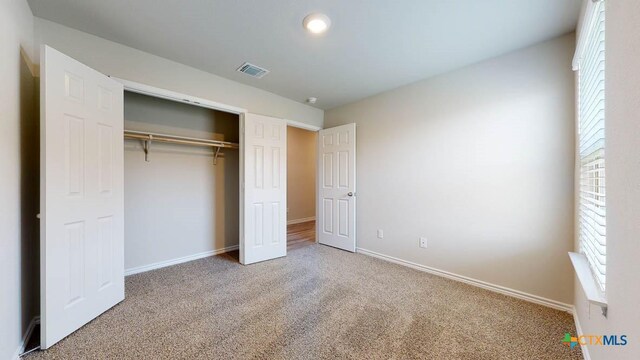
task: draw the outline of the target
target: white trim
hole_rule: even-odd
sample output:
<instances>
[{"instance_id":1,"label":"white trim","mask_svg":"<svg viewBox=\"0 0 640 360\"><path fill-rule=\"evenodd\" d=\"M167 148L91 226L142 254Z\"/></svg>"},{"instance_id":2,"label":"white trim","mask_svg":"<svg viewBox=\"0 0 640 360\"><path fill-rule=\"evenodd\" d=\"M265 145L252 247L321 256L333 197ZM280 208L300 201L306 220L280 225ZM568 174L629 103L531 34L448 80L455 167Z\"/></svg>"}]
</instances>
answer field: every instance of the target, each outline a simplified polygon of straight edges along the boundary
<instances>
[{"instance_id":1,"label":"white trim","mask_svg":"<svg viewBox=\"0 0 640 360\"><path fill-rule=\"evenodd\" d=\"M588 301L598 306L606 308L607 306L607 300L605 294L600 289L590 268L589 262L587 258L584 254L572 252L569 252L569 256L580 284Z\"/></svg>"},{"instance_id":2,"label":"white trim","mask_svg":"<svg viewBox=\"0 0 640 360\"><path fill-rule=\"evenodd\" d=\"M572 305L572 313L576 329L577 335L576 333L577 337L585 334L583 332L582 330L577 312L577 310L574 305L573 307ZM591 358L588 350L587 345L583 345L579 343L582 351L583 357L583 359L587 360L591 360Z\"/></svg>"},{"instance_id":3,"label":"white trim","mask_svg":"<svg viewBox=\"0 0 640 360\"><path fill-rule=\"evenodd\" d=\"M35 327L39 322L40 324L40 316L34 316L28 325L27 329L23 335L21 342L19 346L13 356L12 359L16 360L20 359L20 356L24 353L27 342L31 336Z\"/></svg>"},{"instance_id":4,"label":"white trim","mask_svg":"<svg viewBox=\"0 0 640 360\"><path fill-rule=\"evenodd\" d=\"M127 276L162 268L187 262L199 259L217 255L236 250L240 247L238 245L234 245L228 247L194 254L178 258L163 261L150 264L128 269L125 269L125 276Z\"/></svg>"},{"instance_id":5,"label":"white trim","mask_svg":"<svg viewBox=\"0 0 640 360\"><path fill-rule=\"evenodd\" d=\"M287 225L297 224L311 221L315 221L316 217L315 216L311 216L311 217L295 219L287 221Z\"/></svg>"},{"instance_id":6,"label":"white trim","mask_svg":"<svg viewBox=\"0 0 640 360\"><path fill-rule=\"evenodd\" d=\"M239 204L238 208L239 226L239 260L244 259L245 225L244 209L245 197L245 146L245 131L246 113L240 115L239 124L239 190Z\"/></svg>"},{"instance_id":7,"label":"white trim","mask_svg":"<svg viewBox=\"0 0 640 360\"><path fill-rule=\"evenodd\" d=\"M110 77L113 79L123 84L125 90L151 96L170 100L197 106L235 114L241 114L247 112L247 110L242 108L237 107L197 97L168 90L115 77Z\"/></svg>"},{"instance_id":8,"label":"white trim","mask_svg":"<svg viewBox=\"0 0 640 360\"><path fill-rule=\"evenodd\" d=\"M549 299L520 291L497 285L453 273L423 265L400 259L361 248L357 248L357 253L374 257L418 270L461 282L509 296L541 305L571 313L573 306L568 304Z\"/></svg>"},{"instance_id":9,"label":"white trim","mask_svg":"<svg viewBox=\"0 0 640 360\"><path fill-rule=\"evenodd\" d=\"M288 126L299 128L310 131L318 131L322 129L321 127L293 120L286 120Z\"/></svg>"}]
</instances>

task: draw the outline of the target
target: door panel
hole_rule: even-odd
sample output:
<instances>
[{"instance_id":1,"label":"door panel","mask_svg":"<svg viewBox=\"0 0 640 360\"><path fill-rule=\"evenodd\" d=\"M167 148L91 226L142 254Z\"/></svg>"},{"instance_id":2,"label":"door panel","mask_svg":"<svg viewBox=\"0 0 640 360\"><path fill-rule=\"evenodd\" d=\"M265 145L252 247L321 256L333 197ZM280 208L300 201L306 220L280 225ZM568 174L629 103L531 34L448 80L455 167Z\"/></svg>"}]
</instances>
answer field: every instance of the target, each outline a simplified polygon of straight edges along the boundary
<instances>
[{"instance_id":1,"label":"door panel","mask_svg":"<svg viewBox=\"0 0 640 360\"><path fill-rule=\"evenodd\" d=\"M241 151L241 221L240 262L244 265L285 256L286 254L286 120L251 114L244 114L242 118Z\"/></svg>"},{"instance_id":2,"label":"door panel","mask_svg":"<svg viewBox=\"0 0 640 360\"><path fill-rule=\"evenodd\" d=\"M318 177L321 181L318 186L318 211L317 236L319 243L354 252L356 248L355 219L356 202L355 179L356 172L355 163L355 123L322 130L318 133L320 137L318 155Z\"/></svg>"},{"instance_id":3,"label":"door panel","mask_svg":"<svg viewBox=\"0 0 640 360\"><path fill-rule=\"evenodd\" d=\"M113 80L45 45L41 52L41 325L41 348L46 349L124 299L123 148L123 86Z\"/></svg>"}]
</instances>

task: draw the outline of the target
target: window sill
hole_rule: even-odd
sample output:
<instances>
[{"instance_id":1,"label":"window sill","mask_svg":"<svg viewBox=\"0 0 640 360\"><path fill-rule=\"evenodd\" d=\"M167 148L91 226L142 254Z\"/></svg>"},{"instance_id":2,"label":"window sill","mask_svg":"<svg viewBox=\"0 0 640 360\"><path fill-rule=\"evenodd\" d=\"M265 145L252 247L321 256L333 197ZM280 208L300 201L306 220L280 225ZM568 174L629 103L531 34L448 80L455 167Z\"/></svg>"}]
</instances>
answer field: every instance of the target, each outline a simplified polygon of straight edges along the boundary
<instances>
[{"instance_id":1,"label":"window sill","mask_svg":"<svg viewBox=\"0 0 640 360\"><path fill-rule=\"evenodd\" d=\"M573 252L569 252L569 256L583 290L589 303L597 305L601 307L604 315L606 318L607 306L607 302L605 294L600 289L596 282L592 273L591 272L588 261L585 255L583 254Z\"/></svg>"}]
</instances>

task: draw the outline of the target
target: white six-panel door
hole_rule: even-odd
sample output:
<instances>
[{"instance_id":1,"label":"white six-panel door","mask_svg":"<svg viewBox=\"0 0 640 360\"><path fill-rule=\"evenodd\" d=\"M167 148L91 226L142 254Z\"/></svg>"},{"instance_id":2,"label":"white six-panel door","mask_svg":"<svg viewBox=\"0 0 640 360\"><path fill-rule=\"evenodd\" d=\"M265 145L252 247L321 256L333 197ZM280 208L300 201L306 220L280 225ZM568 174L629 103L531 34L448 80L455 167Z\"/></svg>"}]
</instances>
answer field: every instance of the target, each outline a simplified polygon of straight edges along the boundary
<instances>
[{"instance_id":1,"label":"white six-panel door","mask_svg":"<svg viewBox=\"0 0 640 360\"><path fill-rule=\"evenodd\" d=\"M356 192L355 135L356 128L355 124L348 124L319 131L318 142L318 170L317 174L318 188L317 213L317 235L319 243L354 252L356 248Z\"/></svg>"},{"instance_id":2,"label":"white six-panel door","mask_svg":"<svg viewBox=\"0 0 640 360\"><path fill-rule=\"evenodd\" d=\"M124 299L123 148L123 86L104 75L45 45L41 52L41 348L46 349Z\"/></svg>"},{"instance_id":3,"label":"white six-panel door","mask_svg":"<svg viewBox=\"0 0 640 360\"><path fill-rule=\"evenodd\" d=\"M286 252L286 200L287 178L286 174L287 134L287 125L285 120L260 115L245 113L241 119L241 141L240 146L241 156L240 173L241 189L240 262L244 265L285 256Z\"/></svg>"}]
</instances>

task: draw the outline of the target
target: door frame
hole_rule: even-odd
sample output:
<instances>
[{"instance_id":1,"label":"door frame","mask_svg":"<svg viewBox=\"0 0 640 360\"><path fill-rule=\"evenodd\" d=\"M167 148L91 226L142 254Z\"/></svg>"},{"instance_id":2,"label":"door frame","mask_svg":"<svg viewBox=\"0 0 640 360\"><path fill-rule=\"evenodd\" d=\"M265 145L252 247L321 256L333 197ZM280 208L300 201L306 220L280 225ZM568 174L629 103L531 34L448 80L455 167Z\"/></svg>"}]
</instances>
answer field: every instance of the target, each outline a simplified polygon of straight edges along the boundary
<instances>
[{"instance_id":1,"label":"door frame","mask_svg":"<svg viewBox=\"0 0 640 360\"><path fill-rule=\"evenodd\" d=\"M248 112L249 110L229 105L198 97L148 85L108 75L111 78L123 84L124 90L150 96L169 100L210 109L221 111L238 115Z\"/></svg>"},{"instance_id":2,"label":"door frame","mask_svg":"<svg viewBox=\"0 0 640 360\"><path fill-rule=\"evenodd\" d=\"M318 243L318 237L319 235L317 225L317 220L319 215L317 203L319 198L319 190L318 186L319 182L317 163L319 158L318 147L318 140L316 137L316 153L315 166L316 170L315 179L316 183L314 196L316 201L315 212L316 229L315 234L315 243ZM287 120L287 126L289 126L317 133L319 133L319 131L325 129L322 127L308 124L292 120Z\"/></svg>"},{"instance_id":3,"label":"door frame","mask_svg":"<svg viewBox=\"0 0 640 360\"><path fill-rule=\"evenodd\" d=\"M287 126L295 127L298 128L309 131L316 132L317 132L323 129L322 127L308 124L293 120L286 120L287 122Z\"/></svg>"}]
</instances>

